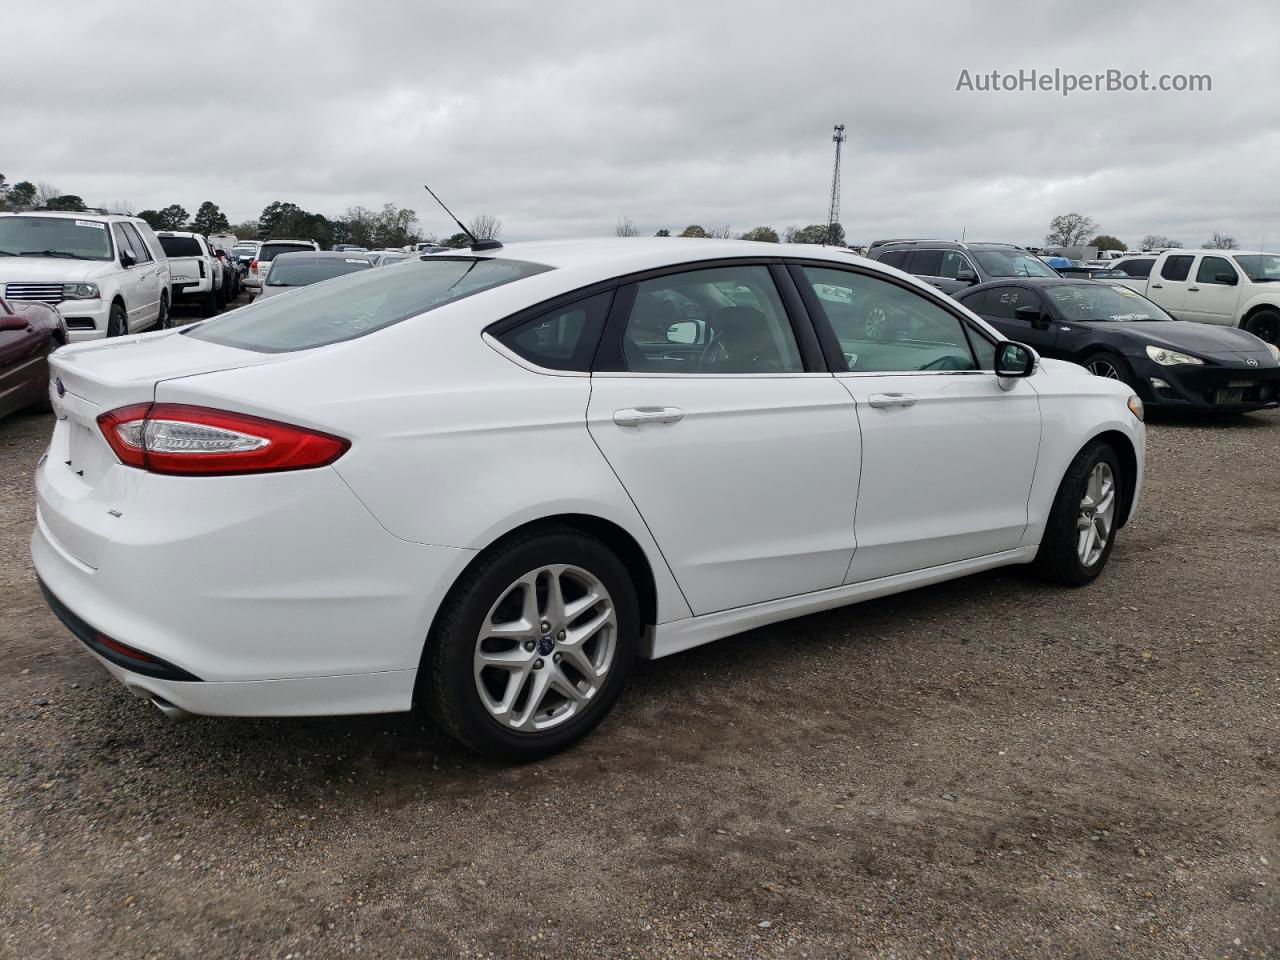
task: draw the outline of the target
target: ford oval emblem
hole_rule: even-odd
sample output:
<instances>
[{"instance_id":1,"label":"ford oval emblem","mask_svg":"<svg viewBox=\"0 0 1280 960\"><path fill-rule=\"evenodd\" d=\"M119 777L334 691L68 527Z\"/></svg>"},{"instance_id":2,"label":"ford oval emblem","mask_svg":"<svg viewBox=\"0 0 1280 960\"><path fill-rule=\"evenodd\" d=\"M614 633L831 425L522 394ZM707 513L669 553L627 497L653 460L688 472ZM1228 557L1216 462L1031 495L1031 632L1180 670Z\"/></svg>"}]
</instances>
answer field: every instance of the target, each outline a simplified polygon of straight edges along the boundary
<instances>
[{"instance_id":1,"label":"ford oval emblem","mask_svg":"<svg viewBox=\"0 0 1280 960\"><path fill-rule=\"evenodd\" d=\"M60 398L65 396L66 392L66 389L64 384L59 377L55 379L55 387L57 394Z\"/></svg>"}]
</instances>

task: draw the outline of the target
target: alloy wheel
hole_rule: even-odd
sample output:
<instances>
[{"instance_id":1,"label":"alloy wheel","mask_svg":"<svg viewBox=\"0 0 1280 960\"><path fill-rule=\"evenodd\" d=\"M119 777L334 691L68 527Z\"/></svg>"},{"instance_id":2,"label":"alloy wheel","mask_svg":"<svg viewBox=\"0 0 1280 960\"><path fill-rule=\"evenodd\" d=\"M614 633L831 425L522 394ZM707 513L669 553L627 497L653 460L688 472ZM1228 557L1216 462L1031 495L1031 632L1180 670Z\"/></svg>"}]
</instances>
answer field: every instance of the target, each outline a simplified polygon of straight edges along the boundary
<instances>
[{"instance_id":1,"label":"alloy wheel","mask_svg":"<svg viewBox=\"0 0 1280 960\"><path fill-rule=\"evenodd\" d=\"M487 614L475 645L473 667L476 689L486 710L498 723L518 732L541 732L559 726L581 712L604 685L614 661L618 629L614 602L601 581L587 570L573 565L553 564L531 570L506 588Z\"/></svg>"},{"instance_id":2,"label":"alloy wheel","mask_svg":"<svg viewBox=\"0 0 1280 960\"><path fill-rule=\"evenodd\" d=\"M1106 359L1097 358L1088 362L1087 367L1094 375L1108 379L1119 380L1123 379L1114 365Z\"/></svg>"},{"instance_id":3,"label":"alloy wheel","mask_svg":"<svg viewBox=\"0 0 1280 960\"><path fill-rule=\"evenodd\" d=\"M1088 477L1080 504L1077 526L1078 533L1077 554L1082 565L1087 568L1096 564L1104 553L1112 532L1115 508L1115 481L1111 466L1105 462L1098 462L1093 468Z\"/></svg>"}]
</instances>

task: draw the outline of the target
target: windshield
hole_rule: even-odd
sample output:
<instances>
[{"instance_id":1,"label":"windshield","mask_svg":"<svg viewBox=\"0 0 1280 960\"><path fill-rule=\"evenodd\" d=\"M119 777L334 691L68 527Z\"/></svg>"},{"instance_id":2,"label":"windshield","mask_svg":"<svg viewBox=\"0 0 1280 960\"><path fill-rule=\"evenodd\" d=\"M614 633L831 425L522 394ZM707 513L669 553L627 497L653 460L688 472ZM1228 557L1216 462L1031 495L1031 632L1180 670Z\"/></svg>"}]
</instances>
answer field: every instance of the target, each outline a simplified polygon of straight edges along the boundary
<instances>
[{"instance_id":1,"label":"windshield","mask_svg":"<svg viewBox=\"0 0 1280 960\"><path fill-rule=\"evenodd\" d=\"M202 250L197 240L192 237L166 236L161 235L159 239L162 247L169 258L187 257L197 257L202 256Z\"/></svg>"},{"instance_id":2,"label":"windshield","mask_svg":"<svg viewBox=\"0 0 1280 960\"><path fill-rule=\"evenodd\" d=\"M449 257L432 259L394 270L364 270L309 289L265 299L189 328L187 334L197 339L259 352L288 352L336 343L359 337L480 292L550 270L549 266L514 260Z\"/></svg>"},{"instance_id":3,"label":"windshield","mask_svg":"<svg viewBox=\"0 0 1280 960\"><path fill-rule=\"evenodd\" d=\"M367 259L359 258L340 259L336 258L326 258L322 260L300 258L296 259L290 256L284 256L274 262L265 282L267 286L305 286L324 280L362 270L370 269L371 265Z\"/></svg>"},{"instance_id":4,"label":"windshield","mask_svg":"<svg viewBox=\"0 0 1280 960\"><path fill-rule=\"evenodd\" d=\"M22 216L0 217L0 256L39 256L57 258L107 261L115 257L106 224L97 221L55 217Z\"/></svg>"},{"instance_id":5,"label":"windshield","mask_svg":"<svg viewBox=\"0 0 1280 960\"><path fill-rule=\"evenodd\" d=\"M1098 283L1047 287L1046 291L1064 317L1068 321L1085 322L1172 321L1172 317L1154 303L1127 287Z\"/></svg>"},{"instance_id":6,"label":"windshield","mask_svg":"<svg viewBox=\"0 0 1280 960\"><path fill-rule=\"evenodd\" d=\"M1023 251L1013 250L975 250L972 251L987 274L993 277L1053 277L1058 275L1054 270L1037 257Z\"/></svg>"},{"instance_id":7,"label":"windshield","mask_svg":"<svg viewBox=\"0 0 1280 960\"><path fill-rule=\"evenodd\" d=\"M1270 254L1258 254L1256 255L1237 255L1233 257L1247 275L1252 282L1280 282L1280 255Z\"/></svg>"}]
</instances>

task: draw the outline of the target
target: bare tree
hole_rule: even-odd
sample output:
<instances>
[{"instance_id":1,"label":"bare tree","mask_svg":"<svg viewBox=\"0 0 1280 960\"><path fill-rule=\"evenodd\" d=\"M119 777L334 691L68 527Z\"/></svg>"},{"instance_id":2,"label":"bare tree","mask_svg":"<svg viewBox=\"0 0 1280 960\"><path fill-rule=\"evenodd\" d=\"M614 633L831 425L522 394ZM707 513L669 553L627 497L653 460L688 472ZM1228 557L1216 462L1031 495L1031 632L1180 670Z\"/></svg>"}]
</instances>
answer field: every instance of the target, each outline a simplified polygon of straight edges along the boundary
<instances>
[{"instance_id":1,"label":"bare tree","mask_svg":"<svg viewBox=\"0 0 1280 960\"><path fill-rule=\"evenodd\" d=\"M1148 250L1168 249L1169 248L1175 249L1184 247L1181 241L1172 239L1165 235L1151 234L1143 237L1141 241L1141 249Z\"/></svg>"},{"instance_id":2,"label":"bare tree","mask_svg":"<svg viewBox=\"0 0 1280 960\"><path fill-rule=\"evenodd\" d=\"M779 236L776 230L769 226L759 226L747 231L740 235L739 239L750 241L767 242L771 242L775 243L779 242Z\"/></svg>"},{"instance_id":3,"label":"bare tree","mask_svg":"<svg viewBox=\"0 0 1280 960\"><path fill-rule=\"evenodd\" d=\"M710 238L724 239L732 239L732 232L730 226L726 224L724 226L712 228L707 233Z\"/></svg>"},{"instance_id":4,"label":"bare tree","mask_svg":"<svg viewBox=\"0 0 1280 960\"><path fill-rule=\"evenodd\" d=\"M61 189L47 182L39 182L36 187L36 192L35 196L37 205L42 206L46 206L49 200L63 195Z\"/></svg>"},{"instance_id":5,"label":"bare tree","mask_svg":"<svg viewBox=\"0 0 1280 960\"><path fill-rule=\"evenodd\" d=\"M1056 216L1051 220L1049 232L1045 239L1045 246L1074 246L1083 245L1088 238L1097 232L1098 224L1087 216L1076 213L1069 213Z\"/></svg>"},{"instance_id":6,"label":"bare tree","mask_svg":"<svg viewBox=\"0 0 1280 960\"><path fill-rule=\"evenodd\" d=\"M615 236L620 237L634 237L639 235L639 231L630 217L622 217L618 219L615 229Z\"/></svg>"},{"instance_id":7,"label":"bare tree","mask_svg":"<svg viewBox=\"0 0 1280 960\"><path fill-rule=\"evenodd\" d=\"M1234 237L1215 231L1212 236L1212 238L1204 243L1204 247L1208 249L1216 249L1229 250L1238 249L1239 245Z\"/></svg>"},{"instance_id":8,"label":"bare tree","mask_svg":"<svg viewBox=\"0 0 1280 960\"><path fill-rule=\"evenodd\" d=\"M469 231L477 239L498 239L502 231L502 222L494 216L489 214L480 214L470 220L467 225Z\"/></svg>"}]
</instances>

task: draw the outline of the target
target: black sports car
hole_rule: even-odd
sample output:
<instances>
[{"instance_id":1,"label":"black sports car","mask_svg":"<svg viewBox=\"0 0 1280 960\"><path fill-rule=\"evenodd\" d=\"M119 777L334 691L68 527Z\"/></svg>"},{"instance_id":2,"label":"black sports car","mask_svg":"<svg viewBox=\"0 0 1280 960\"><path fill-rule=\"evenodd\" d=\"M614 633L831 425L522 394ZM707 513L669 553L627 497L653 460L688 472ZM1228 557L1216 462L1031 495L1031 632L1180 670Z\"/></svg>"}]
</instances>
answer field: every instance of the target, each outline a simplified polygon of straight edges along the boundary
<instances>
[{"instance_id":1,"label":"black sports car","mask_svg":"<svg viewBox=\"0 0 1280 960\"><path fill-rule=\"evenodd\" d=\"M1097 375L1125 381L1150 405L1241 412L1280 404L1280 352L1257 337L1239 328L1175 320L1159 306L1129 288L1101 280L1057 278L1022 278L981 284L956 293L955 298L1013 340L1030 344L1043 356L1081 363Z\"/></svg>"}]
</instances>

